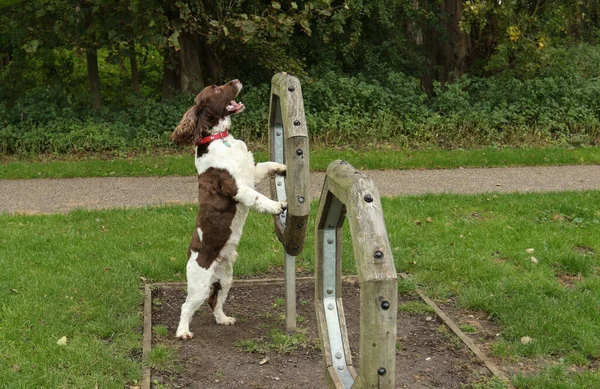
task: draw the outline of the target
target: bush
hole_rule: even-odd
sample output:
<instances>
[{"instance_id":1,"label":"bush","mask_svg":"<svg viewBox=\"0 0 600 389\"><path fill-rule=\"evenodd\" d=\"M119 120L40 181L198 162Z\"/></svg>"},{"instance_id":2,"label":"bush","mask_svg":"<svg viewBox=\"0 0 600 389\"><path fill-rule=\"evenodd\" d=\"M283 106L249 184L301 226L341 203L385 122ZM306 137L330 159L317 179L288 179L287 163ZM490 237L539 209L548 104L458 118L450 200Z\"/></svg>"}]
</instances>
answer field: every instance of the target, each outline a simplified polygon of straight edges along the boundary
<instances>
[{"instance_id":1,"label":"bush","mask_svg":"<svg viewBox=\"0 0 600 389\"><path fill-rule=\"evenodd\" d=\"M452 84L434 84L434 95L429 98L421 88L419 79L399 72L390 72L378 79L362 74L350 76L330 71L303 79L303 93L309 132L313 140L337 145L370 144L380 141L409 145L432 144L448 146L543 142L578 145L600 143L600 47L580 45L575 47L548 48L529 62L526 69L538 69L527 77L517 76L528 72L517 69L509 69L490 77L464 76ZM193 102L192 96L178 96L166 102L156 101L159 70L155 64L149 67L155 87L143 86L149 90L140 96L122 92L126 86L113 68L104 88L107 106L99 110L92 110L82 84L81 60L70 57L63 52L55 52L46 59L73 71L60 82L49 82L49 77L3 84L0 95L20 87L26 88L12 99L3 99L0 103L0 153L22 153L117 152L172 147L168 136ZM248 141L265 141L268 118L270 83L246 83L241 99L248 109L234 120L233 133ZM9 69L0 75L0 80L7 81L12 73L24 75L46 68L44 64L34 61L21 69Z\"/></svg>"}]
</instances>

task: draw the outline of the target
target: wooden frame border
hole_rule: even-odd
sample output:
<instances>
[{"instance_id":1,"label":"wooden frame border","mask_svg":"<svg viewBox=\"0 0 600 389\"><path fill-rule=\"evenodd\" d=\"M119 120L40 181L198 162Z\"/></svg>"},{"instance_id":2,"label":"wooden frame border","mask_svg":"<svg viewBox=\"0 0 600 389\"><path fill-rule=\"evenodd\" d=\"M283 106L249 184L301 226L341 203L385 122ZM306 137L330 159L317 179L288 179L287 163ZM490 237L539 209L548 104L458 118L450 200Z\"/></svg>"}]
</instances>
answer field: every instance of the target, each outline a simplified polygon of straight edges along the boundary
<instances>
[{"instance_id":1,"label":"wooden frame border","mask_svg":"<svg viewBox=\"0 0 600 389\"><path fill-rule=\"evenodd\" d=\"M142 347L143 357L141 389L150 389L151 383L151 369L146 363L152 344L152 290L157 289L185 289L187 285L185 282L168 282L164 283L153 283L144 285L144 294L143 343ZM504 382L508 389L515 389L508 377L491 359L487 357L471 339L460 330L458 325L447 315L430 299L426 295L422 290L418 289L416 291L420 297L425 303L434 309L436 313L444 322L471 350L485 365L492 374L500 379ZM233 287L252 287L279 284L284 284L285 280L281 278L234 280ZM358 282L358 277L354 275L342 276L342 282ZM314 277L298 277L297 283L314 283ZM404 279L409 279L408 275L402 273L398 274Z\"/></svg>"},{"instance_id":2,"label":"wooden frame border","mask_svg":"<svg viewBox=\"0 0 600 389\"><path fill-rule=\"evenodd\" d=\"M274 216L275 230L279 239L283 244L285 252L291 256L296 256L302 252L304 245L308 218L310 211L309 182L309 142L301 87L299 79L284 72L274 75L271 81L271 87L269 121L269 148L270 160L288 165L284 182L286 199L278 193L277 188L276 177L271 178L271 197L280 200L288 200L288 205L287 213L283 222L279 215Z\"/></svg>"},{"instance_id":3,"label":"wooden frame border","mask_svg":"<svg viewBox=\"0 0 600 389\"><path fill-rule=\"evenodd\" d=\"M328 384L335 388L395 388L396 321L397 315L397 276L385 226L379 194L373 182L346 162L337 159L328 166L315 224L315 306ZM341 242L342 226L346 215L349 223L360 288L360 375L354 370L350 354L341 295Z\"/></svg>"}]
</instances>

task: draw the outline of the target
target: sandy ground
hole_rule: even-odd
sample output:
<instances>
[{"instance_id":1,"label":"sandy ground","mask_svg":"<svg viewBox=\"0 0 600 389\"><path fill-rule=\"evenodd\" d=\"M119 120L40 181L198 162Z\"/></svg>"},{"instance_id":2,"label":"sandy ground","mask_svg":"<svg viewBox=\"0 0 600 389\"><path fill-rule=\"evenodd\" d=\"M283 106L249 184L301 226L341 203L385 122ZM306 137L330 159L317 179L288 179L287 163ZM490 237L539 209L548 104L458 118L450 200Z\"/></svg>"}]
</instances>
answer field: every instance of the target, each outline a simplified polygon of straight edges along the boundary
<instances>
[{"instance_id":1,"label":"sandy ground","mask_svg":"<svg viewBox=\"0 0 600 389\"><path fill-rule=\"evenodd\" d=\"M184 204L197 202L197 181L195 176L187 177L165 177L131 178L121 177L101 178L47 179L17 180L0 180L0 213L40 214L45 213L64 213L78 208L83 209L125 208L151 206L166 204ZM477 168L442 170L404 170L362 171L373 180L382 196L412 195L430 193L541 192L600 189L600 165L581 166L520 167L504 168ZM310 191L312 200L320 196L325 173L311 173ZM266 194L268 186L264 183L258 188Z\"/></svg>"}]
</instances>

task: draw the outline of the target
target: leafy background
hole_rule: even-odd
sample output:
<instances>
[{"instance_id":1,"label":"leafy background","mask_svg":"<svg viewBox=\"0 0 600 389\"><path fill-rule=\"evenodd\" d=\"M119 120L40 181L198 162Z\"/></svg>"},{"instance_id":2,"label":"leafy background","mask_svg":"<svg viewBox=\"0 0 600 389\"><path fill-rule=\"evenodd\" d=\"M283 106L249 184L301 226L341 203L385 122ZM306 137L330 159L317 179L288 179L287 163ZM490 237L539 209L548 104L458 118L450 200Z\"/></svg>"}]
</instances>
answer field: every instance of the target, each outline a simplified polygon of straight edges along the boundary
<instances>
[{"instance_id":1,"label":"leafy background","mask_svg":"<svg viewBox=\"0 0 600 389\"><path fill-rule=\"evenodd\" d=\"M301 78L312 140L343 147L367 135L374 142L391 142L402 146L559 145L584 146L598 144L600 123L600 4L590 0L506 0L322 1L198 1L123 0L37 1L3 1L0 6L0 154L19 154L144 151L172 147L167 137L203 86L239 77L247 87L241 98L249 109L236 119L235 131L247 140L262 140L265 135L271 75L285 70Z\"/></svg>"}]
</instances>

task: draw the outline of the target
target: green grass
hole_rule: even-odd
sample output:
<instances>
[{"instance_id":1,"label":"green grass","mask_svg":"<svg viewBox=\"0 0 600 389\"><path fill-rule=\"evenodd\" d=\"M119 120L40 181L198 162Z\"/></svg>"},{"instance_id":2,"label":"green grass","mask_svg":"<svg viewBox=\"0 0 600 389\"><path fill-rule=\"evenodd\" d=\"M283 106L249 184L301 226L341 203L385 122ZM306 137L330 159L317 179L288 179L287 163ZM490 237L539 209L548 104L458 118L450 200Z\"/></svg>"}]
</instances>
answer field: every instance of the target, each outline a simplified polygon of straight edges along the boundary
<instances>
[{"instance_id":1,"label":"green grass","mask_svg":"<svg viewBox=\"0 0 600 389\"><path fill-rule=\"evenodd\" d=\"M600 374L596 371L570 372L563 366L556 366L548 369L537 375L520 375L515 378L514 383L517 388L538 389L593 389L600 388Z\"/></svg>"},{"instance_id":2,"label":"green grass","mask_svg":"<svg viewBox=\"0 0 600 389\"><path fill-rule=\"evenodd\" d=\"M463 333L473 334L477 332L477 329L473 326L468 324L464 324L459 327L461 331L465 332Z\"/></svg>"},{"instance_id":3,"label":"green grass","mask_svg":"<svg viewBox=\"0 0 600 389\"><path fill-rule=\"evenodd\" d=\"M311 149L311 171L325 171L330 162L337 159L343 159L352 163L357 169L395 169L480 167L561 165L586 164L600 164L600 148L594 147L572 149L562 148L493 148L444 150L436 149L404 150L393 147L364 150L341 149L335 150L316 146ZM195 174L194 167L191 161L193 152L156 156L115 157L111 159L96 157L56 160L46 158L42 161L36 160L5 158L0 165L0 179L53 178L125 176L169 176L176 175L183 176ZM260 150L254 153L256 161L266 161L269 153Z\"/></svg>"},{"instance_id":4,"label":"green grass","mask_svg":"<svg viewBox=\"0 0 600 389\"><path fill-rule=\"evenodd\" d=\"M411 301L399 305L398 309L400 312L417 313L421 314L424 313L433 313L436 311L435 310L426 304L421 302L415 301Z\"/></svg>"},{"instance_id":5,"label":"green grass","mask_svg":"<svg viewBox=\"0 0 600 389\"><path fill-rule=\"evenodd\" d=\"M419 286L435 299L454 298L464 308L488 312L501 328L500 336L493 345L493 353L507 361L554 360L562 370L543 369L539 374L514 378L518 388L598 388L599 373L571 367L597 363L600 356L600 191L571 193L479 195L433 195L382 200L388 233L397 268L413 275L411 282L400 282L402 291ZM195 219L195 205L127 210L78 211L65 215L24 216L0 215L0 383L9 388L51 387L87 387L120 388L140 381L142 281L184 281L185 254ZM248 220L235 269L236 275L254 275L282 265L283 252L273 233L264 233L271 228L271 217L252 213ZM297 267L313 271L314 236L309 233L305 251L297 257ZM344 228L343 269L346 274L356 273L348 229ZM150 363L171 369L172 359L168 350L160 350ZM65 347L55 344L64 335L69 339ZM416 225L413 220L431 218L431 223ZM312 216L308 229L314 230L314 203ZM532 342L524 344L519 340L526 335ZM526 253L527 248L535 248L535 254ZM538 260L537 265L530 261L533 254ZM165 329L154 328L161 335Z\"/></svg>"}]
</instances>

